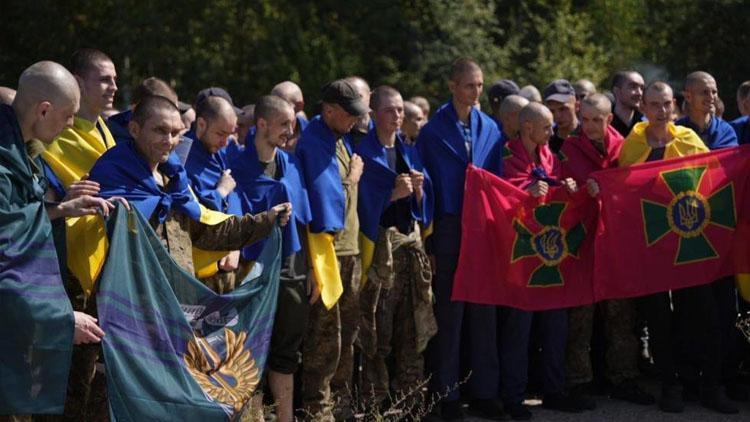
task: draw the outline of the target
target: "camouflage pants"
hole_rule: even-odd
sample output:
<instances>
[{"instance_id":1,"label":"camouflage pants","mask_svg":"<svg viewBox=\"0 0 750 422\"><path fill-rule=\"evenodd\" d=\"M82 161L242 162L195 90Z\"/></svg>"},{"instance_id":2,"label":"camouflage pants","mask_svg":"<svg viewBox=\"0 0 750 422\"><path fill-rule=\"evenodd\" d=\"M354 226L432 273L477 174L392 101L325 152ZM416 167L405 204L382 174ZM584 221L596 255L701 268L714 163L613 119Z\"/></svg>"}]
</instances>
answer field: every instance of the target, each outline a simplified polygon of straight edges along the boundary
<instances>
[{"instance_id":1,"label":"camouflage pants","mask_svg":"<svg viewBox=\"0 0 750 422\"><path fill-rule=\"evenodd\" d=\"M393 252L394 283L392 288L379 288L376 281L370 281L362 290L360 301L363 311L372 307L371 301L377 300L377 307L375 311L375 333L376 349L371 356L365 355L364 366L364 395L368 400L372 399L378 404L388 397L391 390L397 394L405 394L416 388L424 378L424 360L422 354L418 351L414 296L411 256L405 247ZM388 358L392 358L392 378L389 373ZM379 297L372 297L377 295L379 289Z\"/></svg>"},{"instance_id":2,"label":"camouflage pants","mask_svg":"<svg viewBox=\"0 0 750 422\"><path fill-rule=\"evenodd\" d=\"M634 305L631 299L604 301L598 304L571 308L569 312L568 337L566 359L567 382L569 386L575 386L593 381L593 371L591 361L590 350L595 306L600 306L604 316L606 347L605 357L606 363L606 378L614 384L637 377L637 358L638 346L634 331Z\"/></svg>"},{"instance_id":3,"label":"camouflage pants","mask_svg":"<svg viewBox=\"0 0 750 422\"><path fill-rule=\"evenodd\" d=\"M336 400L337 411L344 415L350 412L350 402L352 390L354 343L357 336L359 320L359 285L361 277L361 261L359 256L338 256L343 292L337 303L328 311L320 299L310 308L308 331L303 349L303 403L310 420L319 421L334 421L334 400Z\"/></svg>"},{"instance_id":4,"label":"camouflage pants","mask_svg":"<svg viewBox=\"0 0 750 422\"><path fill-rule=\"evenodd\" d=\"M236 271L224 272L221 271L211 276L200 280L213 291L219 294L225 294L235 290L236 275Z\"/></svg>"}]
</instances>

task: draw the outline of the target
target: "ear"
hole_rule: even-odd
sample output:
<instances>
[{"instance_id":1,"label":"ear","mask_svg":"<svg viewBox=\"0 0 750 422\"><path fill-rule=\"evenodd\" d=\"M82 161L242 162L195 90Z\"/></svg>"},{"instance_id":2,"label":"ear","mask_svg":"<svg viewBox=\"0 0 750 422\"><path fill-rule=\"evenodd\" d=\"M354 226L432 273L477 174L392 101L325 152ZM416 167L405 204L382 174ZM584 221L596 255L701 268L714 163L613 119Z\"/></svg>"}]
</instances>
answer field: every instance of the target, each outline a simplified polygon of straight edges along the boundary
<instances>
[{"instance_id":1,"label":"ear","mask_svg":"<svg viewBox=\"0 0 750 422\"><path fill-rule=\"evenodd\" d=\"M257 129L265 131L268 127L268 123L267 123L266 119L262 118L258 118L256 121L256 125Z\"/></svg>"},{"instance_id":2,"label":"ear","mask_svg":"<svg viewBox=\"0 0 750 422\"><path fill-rule=\"evenodd\" d=\"M141 130L141 126L134 120L131 120L128 125L128 128L129 132L134 139L138 138L139 135Z\"/></svg>"},{"instance_id":3,"label":"ear","mask_svg":"<svg viewBox=\"0 0 750 422\"><path fill-rule=\"evenodd\" d=\"M198 117L195 122L196 124L196 134L198 137L202 137L207 127L207 123L205 119L202 117Z\"/></svg>"},{"instance_id":4,"label":"ear","mask_svg":"<svg viewBox=\"0 0 750 422\"><path fill-rule=\"evenodd\" d=\"M53 107L51 103L48 101L43 101L39 103L38 103L35 110L35 114L38 119L42 119L46 117L48 113L52 111Z\"/></svg>"},{"instance_id":5,"label":"ear","mask_svg":"<svg viewBox=\"0 0 750 422\"><path fill-rule=\"evenodd\" d=\"M607 123L607 125L610 125L613 120L613 115L614 114L610 113L606 116L608 117L605 119Z\"/></svg>"}]
</instances>

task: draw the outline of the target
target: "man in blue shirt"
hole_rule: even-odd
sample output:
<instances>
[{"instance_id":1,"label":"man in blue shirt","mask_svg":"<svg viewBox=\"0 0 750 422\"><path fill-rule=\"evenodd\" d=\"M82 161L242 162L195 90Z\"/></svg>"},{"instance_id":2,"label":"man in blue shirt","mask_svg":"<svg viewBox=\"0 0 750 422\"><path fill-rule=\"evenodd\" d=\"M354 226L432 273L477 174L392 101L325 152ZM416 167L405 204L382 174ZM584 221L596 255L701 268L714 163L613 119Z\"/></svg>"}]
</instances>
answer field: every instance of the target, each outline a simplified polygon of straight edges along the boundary
<instances>
[{"instance_id":1,"label":"man in blue shirt","mask_svg":"<svg viewBox=\"0 0 750 422\"><path fill-rule=\"evenodd\" d=\"M674 123L678 125L688 127L697 133L709 149L713 150L737 145L737 137L731 126L726 122L713 114L718 94L717 84L711 75L702 71L697 71L689 74L685 80L684 95L687 106L687 115Z\"/></svg>"},{"instance_id":2,"label":"man in blue shirt","mask_svg":"<svg viewBox=\"0 0 750 422\"><path fill-rule=\"evenodd\" d=\"M733 129L734 129L740 144L745 144L750 142L750 115L750 89L750 81L744 81L739 87L737 91L737 100L738 110L740 113L740 117L729 122Z\"/></svg>"}]
</instances>

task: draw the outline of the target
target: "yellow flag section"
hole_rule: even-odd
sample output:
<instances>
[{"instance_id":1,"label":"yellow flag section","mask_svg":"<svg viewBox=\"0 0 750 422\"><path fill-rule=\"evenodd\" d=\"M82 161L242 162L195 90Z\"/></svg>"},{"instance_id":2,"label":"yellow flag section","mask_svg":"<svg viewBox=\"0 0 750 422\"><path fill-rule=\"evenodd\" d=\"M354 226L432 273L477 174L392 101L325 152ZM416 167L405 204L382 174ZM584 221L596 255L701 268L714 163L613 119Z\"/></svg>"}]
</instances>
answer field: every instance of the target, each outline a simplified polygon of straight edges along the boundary
<instances>
[{"instance_id":1,"label":"yellow flag section","mask_svg":"<svg viewBox=\"0 0 750 422\"><path fill-rule=\"evenodd\" d=\"M334 247L334 235L327 233L314 233L310 232L308 227L307 235L311 264L317 285L321 295L321 299L328 310L331 309L336 303L343 292L343 286L340 274L339 266Z\"/></svg>"},{"instance_id":2,"label":"yellow flag section","mask_svg":"<svg viewBox=\"0 0 750 422\"><path fill-rule=\"evenodd\" d=\"M229 251L208 251L193 247L192 253L194 266L196 277L201 278L206 278L212 276L218 272L218 261L231 252ZM231 215L208 209L201 204L199 205L201 211L200 218L200 222L209 225L216 225L228 219Z\"/></svg>"},{"instance_id":3,"label":"yellow flag section","mask_svg":"<svg viewBox=\"0 0 750 422\"><path fill-rule=\"evenodd\" d=\"M673 139L666 144L664 154L665 159L687 156L709 151L703 142L694 131L688 128L669 123L668 128ZM648 127L649 122L640 122L635 125L630 133L626 138L620 153L618 160L619 166L622 167L645 162L652 150L647 140L646 128Z\"/></svg>"}]
</instances>

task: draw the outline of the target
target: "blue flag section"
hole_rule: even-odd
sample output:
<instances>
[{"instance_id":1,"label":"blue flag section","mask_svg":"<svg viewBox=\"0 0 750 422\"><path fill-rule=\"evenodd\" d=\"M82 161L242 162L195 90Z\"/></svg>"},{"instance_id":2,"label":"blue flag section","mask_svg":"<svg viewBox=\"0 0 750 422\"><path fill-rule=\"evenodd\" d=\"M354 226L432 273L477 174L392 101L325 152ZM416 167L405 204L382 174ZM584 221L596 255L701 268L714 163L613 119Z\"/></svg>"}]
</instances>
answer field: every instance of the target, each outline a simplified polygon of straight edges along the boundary
<instances>
[{"instance_id":1,"label":"blue flag section","mask_svg":"<svg viewBox=\"0 0 750 422\"><path fill-rule=\"evenodd\" d=\"M182 269L173 261L143 216L135 210L129 213L119 205L114 216L108 222L110 237L109 255L100 280L100 290L97 297L100 323L106 334L103 342L111 420L116 421L171 420L188 421L222 420L232 418L244 407L259 384L267 357L277 300L281 253L281 236L279 228L274 230L248 277L230 294L218 295Z\"/></svg>"}]
</instances>

